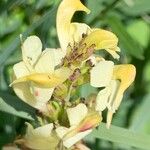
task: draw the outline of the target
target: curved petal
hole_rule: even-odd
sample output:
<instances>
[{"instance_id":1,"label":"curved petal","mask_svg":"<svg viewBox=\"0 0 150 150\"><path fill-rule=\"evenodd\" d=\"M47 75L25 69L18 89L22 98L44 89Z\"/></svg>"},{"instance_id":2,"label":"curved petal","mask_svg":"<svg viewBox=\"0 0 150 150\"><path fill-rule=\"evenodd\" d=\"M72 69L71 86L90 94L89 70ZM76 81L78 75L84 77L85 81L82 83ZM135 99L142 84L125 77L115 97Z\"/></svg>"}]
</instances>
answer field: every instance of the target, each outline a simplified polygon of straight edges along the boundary
<instances>
[{"instance_id":1,"label":"curved petal","mask_svg":"<svg viewBox=\"0 0 150 150\"><path fill-rule=\"evenodd\" d=\"M136 73L136 69L135 66L134 66L130 64L125 64L127 65L116 65L114 68L113 75L113 79L118 80L120 80L120 85L117 91L117 93L114 101L113 106L115 109L119 109L118 108L120 104L125 90L131 85L135 78Z\"/></svg>"},{"instance_id":2,"label":"curved petal","mask_svg":"<svg viewBox=\"0 0 150 150\"><path fill-rule=\"evenodd\" d=\"M22 46L22 52L23 60L25 63L30 65L33 66L36 62L40 56L42 51L42 44L40 39L36 36L29 36L24 42Z\"/></svg>"},{"instance_id":3,"label":"curved petal","mask_svg":"<svg viewBox=\"0 0 150 150\"><path fill-rule=\"evenodd\" d=\"M87 130L83 132L78 133L75 135L66 140L63 141L64 146L68 148L69 148L79 141L92 132L92 129L88 130Z\"/></svg>"},{"instance_id":4,"label":"curved petal","mask_svg":"<svg viewBox=\"0 0 150 150\"><path fill-rule=\"evenodd\" d=\"M100 62L96 64L97 65L93 67L90 74L90 84L94 87L106 87L109 83L111 80L113 72L114 64L112 61L100 61Z\"/></svg>"},{"instance_id":5,"label":"curved petal","mask_svg":"<svg viewBox=\"0 0 150 150\"><path fill-rule=\"evenodd\" d=\"M21 84L17 84L13 86L14 91L19 98L30 105L34 107L36 103L34 96L32 95L30 91L29 84L27 83L19 83ZM14 78L16 79L26 75L29 75L29 72L27 68L26 67L24 62L20 62L20 63L15 64L13 68L14 74Z\"/></svg>"},{"instance_id":6,"label":"curved petal","mask_svg":"<svg viewBox=\"0 0 150 150\"><path fill-rule=\"evenodd\" d=\"M41 88L33 86L32 85L31 92L34 96L36 100L36 104L37 105L33 106L39 109L44 112L45 111L47 111L46 105L47 103L50 99L53 93L54 89L55 88Z\"/></svg>"},{"instance_id":7,"label":"curved petal","mask_svg":"<svg viewBox=\"0 0 150 150\"><path fill-rule=\"evenodd\" d=\"M24 141L24 145L29 148L39 150L45 149L45 150L50 148L55 149L58 143L58 139L57 136L52 133L53 125L52 123L50 124L45 125L34 129L28 122L27 124L28 126L26 136L25 134Z\"/></svg>"},{"instance_id":8,"label":"curved petal","mask_svg":"<svg viewBox=\"0 0 150 150\"><path fill-rule=\"evenodd\" d=\"M35 98L30 91L30 85L27 83L20 83L15 85L14 84L13 89L14 91L19 98L28 104L35 108L36 108L36 102Z\"/></svg>"},{"instance_id":9,"label":"curved petal","mask_svg":"<svg viewBox=\"0 0 150 150\"><path fill-rule=\"evenodd\" d=\"M107 51L115 58L117 57L118 59L118 54L115 52L120 50L119 49L117 45L118 45L118 39L115 34L114 34L111 32L105 30L99 29L94 29L83 41L84 44L85 42L86 46L85 48L87 48L91 46L91 45L95 45L95 49L97 50L101 49L105 49Z\"/></svg>"},{"instance_id":10,"label":"curved petal","mask_svg":"<svg viewBox=\"0 0 150 150\"><path fill-rule=\"evenodd\" d=\"M113 74L113 78L111 88L112 86L112 91L111 96L109 100L108 110L107 119L107 127L109 128L110 126L113 115L113 114L118 108L119 107L123 97L124 91L131 85L135 78L136 72L136 70L134 66L129 64L125 64L127 65L116 65L114 68Z\"/></svg>"},{"instance_id":11,"label":"curved petal","mask_svg":"<svg viewBox=\"0 0 150 150\"><path fill-rule=\"evenodd\" d=\"M52 94L53 90L54 89L44 89L36 87L33 87L30 83L26 82L21 83L15 84L14 83L13 88L16 94L19 98L33 107L38 109L42 111L44 111L44 110L46 106L47 101L49 100ZM20 62L20 63L15 64L13 68L15 80L16 79L18 78L18 79L22 77L22 76L29 75L29 72L27 68L26 67L24 62Z\"/></svg>"},{"instance_id":12,"label":"curved petal","mask_svg":"<svg viewBox=\"0 0 150 150\"><path fill-rule=\"evenodd\" d=\"M118 80L112 80L110 83L109 87L111 92L111 93L108 100L107 105L108 110L107 115L107 128L109 128L110 127L113 115L114 112L115 114L116 108L114 106L114 102L116 98L116 95L118 91L118 89L120 85L120 81ZM123 94L120 98L122 99Z\"/></svg>"},{"instance_id":13,"label":"curved petal","mask_svg":"<svg viewBox=\"0 0 150 150\"><path fill-rule=\"evenodd\" d=\"M67 113L70 124L70 126L77 125L84 119L87 114L88 110L85 104L81 103L76 106L77 107L69 108L67 109ZM75 117L76 116L78 117Z\"/></svg>"},{"instance_id":14,"label":"curved petal","mask_svg":"<svg viewBox=\"0 0 150 150\"><path fill-rule=\"evenodd\" d=\"M52 52L53 48L52 50L50 49L45 49L42 53L42 54L35 66L35 71L39 73L53 73L54 71L55 63L53 51Z\"/></svg>"},{"instance_id":15,"label":"curved petal","mask_svg":"<svg viewBox=\"0 0 150 150\"><path fill-rule=\"evenodd\" d=\"M11 86L12 86L19 83L25 83L29 81L33 83L33 86L35 86L43 88L52 88L58 86L60 84L61 84L68 79L71 74L72 73L70 69L65 67L64 67L57 69L54 73L48 74L50 73L35 73L25 76L19 78L13 81L10 85Z\"/></svg>"},{"instance_id":16,"label":"curved petal","mask_svg":"<svg viewBox=\"0 0 150 150\"><path fill-rule=\"evenodd\" d=\"M91 150L91 149L87 147L87 146L82 143L78 143L74 146L79 150Z\"/></svg>"},{"instance_id":17,"label":"curved petal","mask_svg":"<svg viewBox=\"0 0 150 150\"><path fill-rule=\"evenodd\" d=\"M95 107L96 111L103 111L107 106L109 97L111 93L110 88L108 87L104 88L106 89L101 90L98 94L96 98L96 109Z\"/></svg>"},{"instance_id":18,"label":"curved petal","mask_svg":"<svg viewBox=\"0 0 150 150\"><path fill-rule=\"evenodd\" d=\"M83 36L83 35L87 35L92 32L91 31L91 30L89 26L83 23L79 23L73 22L75 23L71 23L70 26L70 37L68 42L72 43L77 42L78 44L81 40Z\"/></svg>"},{"instance_id":19,"label":"curved petal","mask_svg":"<svg viewBox=\"0 0 150 150\"><path fill-rule=\"evenodd\" d=\"M59 40L61 47L65 52L68 45L69 39L70 26L71 20L73 16L76 11L84 11L88 13L89 13L89 10L82 4L80 0L62 0L62 1L58 9L57 16L57 31Z\"/></svg>"},{"instance_id":20,"label":"curved petal","mask_svg":"<svg viewBox=\"0 0 150 150\"><path fill-rule=\"evenodd\" d=\"M64 51L60 48L56 49L51 49L52 53L53 53L54 61L54 66L56 66L60 64L61 64L62 60L65 56L66 52Z\"/></svg>"},{"instance_id":21,"label":"curved petal","mask_svg":"<svg viewBox=\"0 0 150 150\"><path fill-rule=\"evenodd\" d=\"M26 64L22 61L18 63L13 66L13 70L16 77L19 78L23 76L29 75L30 73L27 67L26 68Z\"/></svg>"},{"instance_id":22,"label":"curved petal","mask_svg":"<svg viewBox=\"0 0 150 150\"><path fill-rule=\"evenodd\" d=\"M92 129L82 132L78 133L75 133L70 137L66 139L63 139L66 134L67 136L67 132L68 133L73 130L74 130L72 127L68 129L69 128L62 127L58 127L56 130L57 135L58 133L59 139L60 137L63 141L63 145L68 148L69 148L82 139L87 135L92 132Z\"/></svg>"}]
</instances>

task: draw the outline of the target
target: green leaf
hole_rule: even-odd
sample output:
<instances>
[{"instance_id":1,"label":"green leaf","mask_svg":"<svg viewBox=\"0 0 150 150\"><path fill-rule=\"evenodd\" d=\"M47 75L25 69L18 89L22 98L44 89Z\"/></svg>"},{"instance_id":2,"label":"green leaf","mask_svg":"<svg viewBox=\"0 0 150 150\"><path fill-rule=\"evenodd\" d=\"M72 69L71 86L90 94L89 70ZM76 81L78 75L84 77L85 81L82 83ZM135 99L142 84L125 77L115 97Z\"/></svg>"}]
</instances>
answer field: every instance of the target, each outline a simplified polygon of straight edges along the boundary
<instances>
[{"instance_id":1,"label":"green leaf","mask_svg":"<svg viewBox=\"0 0 150 150\"><path fill-rule=\"evenodd\" d=\"M118 18L114 17L110 16L112 17L108 17L107 21L108 23L111 27L113 32L118 36L120 45L122 46L126 53L127 53L139 59L143 59L144 58L143 54L143 50L138 42L131 37L126 30L125 26L123 24Z\"/></svg>"},{"instance_id":2,"label":"green leaf","mask_svg":"<svg viewBox=\"0 0 150 150\"><path fill-rule=\"evenodd\" d=\"M35 118L35 109L30 106L26 104L22 101L16 97L8 94L6 93L1 93L0 91L0 111L14 115L28 120L34 120Z\"/></svg>"},{"instance_id":3,"label":"green leaf","mask_svg":"<svg viewBox=\"0 0 150 150\"><path fill-rule=\"evenodd\" d=\"M14 116L4 113L0 112L0 134L1 132L0 137L0 150L2 146L8 143L13 143L14 140L16 135L16 131L15 127L16 123L16 118Z\"/></svg>"},{"instance_id":4,"label":"green leaf","mask_svg":"<svg viewBox=\"0 0 150 150\"><path fill-rule=\"evenodd\" d=\"M132 23L127 26L127 30L131 37L133 38L140 44L145 48L148 46L150 35L150 29L149 24L142 20L143 19L139 19L132 22Z\"/></svg>"},{"instance_id":5,"label":"green leaf","mask_svg":"<svg viewBox=\"0 0 150 150\"><path fill-rule=\"evenodd\" d=\"M150 12L150 1L148 0L125 0L127 1L122 1L120 6L119 7L121 10L122 11L128 15L136 16L141 15L145 15L145 14Z\"/></svg>"},{"instance_id":6,"label":"green leaf","mask_svg":"<svg viewBox=\"0 0 150 150\"><path fill-rule=\"evenodd\" d=\"M10 57L12 53L16 50L20 43L19 34L18 37L17 36L14 40L7 44L9 46L7 47L3 47L1 50L2 54L1 52L0 59L0 65L1 65ZM23 34L24 37L26 37L31 33L38 27L48 19L56 13L56 7L57 9L56 5L55 7L52 8L54 9L51 9L48 11L42 16L41 17L38 21L34 22L33 23ZM52 21L53 23L55 22L53 21Z\"/></svg>"},{"instance_id":7,"label":"green leaf","mask_svg":"<svg viewBox=\"0 0 150 150\"><path fill-rule=\"evenodd\" d=\"M150 108L149 109L150 105L150 94L146 95L148 96L145 96L142 102L134 111L131 122L130 129L134 131L142 132L143 134L143 132L147 133L149 132L150 134L150 113L148 113Z\"/></svg>"},{"instance_id":8,"label":"green leaf","mask_svg":"<svg viewBox=\"0 0 150 150\"><path fill-rule=\"evenodd\" d=\"M106 128L106 124L105 123L101 123L99 127L92 132L89 136L93 137L93 138L97 138L107 140L112 142L116 142L122 144L131 146L142 149L149 150L150 146L150 135L147 135L141 134L131 131L130 130L118 127L112 125L109 130ZM88 137L88 136L86 137L87 139Z\"/></svg>"}]
</instances>

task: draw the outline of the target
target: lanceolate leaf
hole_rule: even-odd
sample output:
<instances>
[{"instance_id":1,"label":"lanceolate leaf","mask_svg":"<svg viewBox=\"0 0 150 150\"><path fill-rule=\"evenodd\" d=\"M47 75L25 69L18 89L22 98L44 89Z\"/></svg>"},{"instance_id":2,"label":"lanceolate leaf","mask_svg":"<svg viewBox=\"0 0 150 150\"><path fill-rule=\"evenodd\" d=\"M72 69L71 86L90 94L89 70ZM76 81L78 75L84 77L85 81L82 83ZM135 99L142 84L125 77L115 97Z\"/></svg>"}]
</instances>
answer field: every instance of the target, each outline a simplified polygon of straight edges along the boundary
<instances>
[{"instance_id":1,"label":"lanceolate leaf","mask_svg":"<svg viewBox=\"0 0 150 150\"><path fill-rule=\"evenodd\" d=\"M108 17L107 22L108 20L108 23L111 27L112 30L118 37L121 45L125 51L127 53L139 59L143 59L143 51L140 44L133 39L128 33L126 30L125 26L122 23L118 18L114 17L110 16L112 17Z\"/></svg>"},{"instance_id":2,"label":"lanceolate leaf","mask_svg":"<svg viewBox=\"0 0 150 150\"><path fill-rule=\"evenodd\" d=\"M19 36L19 34L17 38L16 36L16 40L15 38L11 43L8 43L8 47L4 47L3 49L3 46L1 50L2 52L0 56L0 64L6 63L5 62L16 49L19 45L20 43ZM44 22L48 19L53 15L56 13L56 7L57 9L56 5L53 9L51 9L44 14L37 22L33 22L33 23L23 34L23 36L27 37L30 33L31 33ZM53 21L52 23L54 23Z\"/></svg>"},{"instance_id":3,"label":"lanceolate leaf","mask_svg":"<svg viewBox=\"0 0 150 150\"><path fill-rule=\"evenodd\" d=\"M108 129L107 130L106 125L105 123L101 123L99 127L93 131L91 135L88 135L93 138L97 138L107 140L112 142L116 142L122 144L131 146L142 149L149 150L150 146L150 135L139 134L139 133L131 131L130 130L118 127L112 125L110 129Z\"/></svg>"},{"instance_id":4,"label":"lanceolate leaf","mask_svg":"<svg viewBox=\"0 0 150 150\"><path fill-rule=\"evenodd\" d=\"M0 111L14 115L28 120L34 120L35 118L35 109L29 106L20 100L16 97L13 96L6 93L1 93L0 91Z\"/></svg>"}]
</instances>

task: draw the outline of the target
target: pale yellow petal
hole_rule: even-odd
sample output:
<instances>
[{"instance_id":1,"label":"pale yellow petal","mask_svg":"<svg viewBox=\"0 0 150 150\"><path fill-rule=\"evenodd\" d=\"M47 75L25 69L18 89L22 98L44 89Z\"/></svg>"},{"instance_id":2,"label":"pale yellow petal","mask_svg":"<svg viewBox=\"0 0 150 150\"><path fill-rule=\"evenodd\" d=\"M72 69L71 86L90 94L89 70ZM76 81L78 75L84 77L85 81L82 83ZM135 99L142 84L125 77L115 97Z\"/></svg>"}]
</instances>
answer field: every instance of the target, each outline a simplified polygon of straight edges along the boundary
<instances>
[{"instance_id":1,"label":"pale yellow petal","mask_svg":"<svg viewBox=\"0 0 150 150\"><path fill-rule=\"evenodd\" d=\"M112 111L108 110L107 115L107 123L106 126L108 130L110 128L113 117L113 113L114 114Z\"/></svg>"},{"instance_id":2,"label":"pale yellow petal","mask_svg":"<svg viewBox=\"0 0 150 150\"><path fill-rule=\"evenodd\" d=\"M53 89L47 88L49 89L44 89L36 87L33 87L31 83L27 82L21 82L23 83L14 84L13 87L14 91L19 98L33 107L41 110L41 112L44 108L45 109L47 101L50 99L53 91ZM15 64L13 68L14 74L14 79L16 79L15 81L17 81L16 76L17 78L18 76L18 79L22 77L22 76L29 75L29 72L27 68L26 67L24 62L20 62L20 63Z\"/></svg>"},{"instance_id":3,"label":"pale yellow petal","mask_svg":"<svg viewBox=\"0 0 150 150\"><path fill-rule=\"evenodd\" d=\"M30 135L34 136L38 136L41 137L39 136L44 137L49 137L52 131L53 127L54 127L52 123L45 125L31 130L27 133L26 137L30 136Z\"/></svg>"},{"instance_id":4,"label":"pale yellow petal","mask_svg":"<svg viewBox=\"0 0 150 150\"><path fill-rule=\"evenodd\" d=\"M80 142L75 145L77 149L78 150L92 150L90 148L83 144L83 143Z\"/></svg>"},{"instance_id":5,"label":"pale yellow petal","mask_svg":"<svg viewBox=\"0 0 150 150\"><path fill-rule=\"evenodd\" d=\"M125 64L127 65L116 65L114 69L113 75L113 79L118 80L120 80L120 85L117 91L115 100L113 104L113 106L115 109L119 109L118 108L120 104L125 90L131 85L135 78L136 73L136 69L135 66L134 66L130 64Z\"/></svg>"},{"instance_id":6,"label":"pale yellow petal","mask_svg":"<svg viewBox=\"0 0 150 150\"><path fill-rule=\"evenodd\" d=\"M113 79L111 83L111 95L109 101L108 107L107 122L107 126L109 129L113 115L120 105L121 101L122 101L123 95L126 89L131 85L135 78L136 72L136 70L134 66L129 64L125 64L127 65L116 65L114 68L113 75Z\"/></svg>"},{"instance_id":7,"label":"pale yellow petal","mask_svg":"<svg viewBox=\"0 0 150 150\"><path fill-rule=\"evenodd\" d=\"M39 59L35 66L35 71L39 73L53 73L54 71L55 63L53 51L49 49L45 49L42 53L42 54Z\"/></svg>"},{"instance_id":8,"label":"pale yellow petal","mask_svg":"<svg viewBox=\"0 0 150 150\"><path fill-rule=\"evenodd\" d=\"M31 92L34 96L36 101L36 105L33 107L35 107L39 109L44 112L45 111L47 111L46 103L47 105L47 103L50 99L53 93L54 89L55 88L41 88L33 86L31 89Z\"/></svg>"},{"instance_id":9,"label":"pale yellow petal","mask_svg":"<svg viewBox=\"0 0 150 150\"><path fill-rule=\"evenodd\" d=\"M100 29L96 29L94 30L87 36L83 42L84 43L86 44L86 48L90 47L91 45L95 45L95 50L99 50L104 49L107 51L116 58L116 55L118 59L118 56L116 52L118 51L118 39L116 35L111 32L104 30Z\"/></svg>"},{"instance_id":10,"label":"pale yellow petal","mask_svg":"<svg viewBox=\"0 0 150 150\"><path fill-rule=\"evenodd\" d=\"M109 87L111 92L111 93L108 100L107 106L108 110L107 115L107 125L106 123L107 128L110 128L111 123L113 115L114 112L115 114L116 108L114 106L114 102L116 98L116 95L118 91L118 89L120 85L120 81L118 80L112 80L110 83ZM123 94L120 98L122 99Z\"/></svg>"},{"instance_id":11,"label":"pale yellow petal","mask_svg":"<svg viewBox=\"0 0 150 150\"><path fill-rule=\"evenodd\" d=\"M87 130L83 132L78 133L74 136L69 138L69 139L63 141L64 146L68 148L69 148L75 144L79 141L81 140L86 136L92 132L92 129L88 130Z\"/></svg>"},{"instance_id":12,"label":"pale yellow petal","mask_svg":"<svg viewBox=\"0 0 150 150\"><path fill-rule=\"evenodd\" d=\"M107 52L112 55L114 59L119 59L120 57L118 53L115 52L118 50L114 51L110 49L106 49Z\"/></svg>"},{"instance_id":13,"label":"pale yellow petal","mask_svg":"<svg viewBox=\"0 0 150 150\"><path fill-rule=\"evenodd\" d=\"M60 48L56 49L51 49L52 53L53 51L54 63L55 67L56 66L62 63L62 60L65 56L66 52L64 51Z\"/></svg>"},{"instance_id":14,"label":"pale yellow petal","mask_svg":"<svg viewBox=\"0 0 150 150\"><path fill-rule=\"evenodd\" d=\"M14 91L19 98L30 105L34 107L36 103L34 96L31 94L30 89L29 87L31 86L27 83L20 83L13 86ZM29 73L28 69L26 67L24 62L20 62L20 63L15 64L13 68L14 74L14 79L19 78L23 76L28 75Z\"/></svg>"},{"instance_id":15,"label":"pale yellow petal","mask_svg":"<svg viewBox=\"0 0 150 150\"><path fill-rule=\"evenodd\" d=\"M72 131L74 128L73 127L69 128L62 127L58 127L56 130L56 131L58 135L63 141L63 145L68 148L69 148L82 139L87 135L92 132L92 129L88 130L83 132L77 133L70 137L71 138L63 139L63 137L68 133L70 132L68 131Z\"/></svg>"},{"instance_id":16,"label":"pale yellow petal","mask_svg":"<svg viewBox=\"0 0 150 150\"><path fill-rule=\"evenodd\" d=\"M69 31L70 33L70 26L71 20L73 16L76 11L84 11L88 13L89 13L89 10L82 4L80 0L62 0L58 9L57 16L57 22L56 20L57 26L57 31L59 40L61 47L65 52L68 45L70 35Z\"/></svg>"},{"instance_id":17,"label":"pale yellow petal","mask_svg":"<svg viewBox=\"0 0 150 150\"><path fill-rule=\"evenodd\" d=\"M104 88L106 89L101 90L98 94L96 98L96 108L95 106L96 111L103 111L107 106L109 97L111 93L111 89L108 87Z\"/></svg>"},{"instance_id":18,"label":"pale yellow petal","mask_svg":"<svg viewBox=\"0 0 150 150\"><path fill-rule=\"evenodd\" d=\"M71 126L76 125L77 125L84 119L87 114L88 110L85 104L81 103L76 106L72 108L68 108L67 111L68 118Z\"/></svg>"},{"instance_id":19,"label":"pale yellow petal","mask_svg":"<svg viewBox=\"0 0 150 150\"><path fill-rule=\"evenodd\" d=\"M60 84L61 84L68 79L71 74L72 73L70 69L65 67L62 67L62 68L55 70L55 72L51 74L49 73L35 73L25 76L21 77L16 80L13 81L10 86L20 83L29 82L29 81L33 83L33 85L38 87L45 88L52 88L58 86Z\"/></svg>"},{"instance_id":20,"label":"pale yellow petal","mask_svg":"<svg viewBox=\"0 0 150 150\"><path fill-rule=\"evenodd\" d=\"M112 61L101 61L92 68L90 76L90 84L95 87L106 87L109 83L112 77L114 64Z\"/></svg>"},{"instance_id":21,"label":"pale yellow petal","mask_svg":"<svg viewBox=\"0 0 150 150\"><path fill-rule=\"evenodd\" d=\"M91 31L90 27L87 25L83 23L78 23L74 22L76 23L71 23L70 28L70 37L69 42L71 43L75 43L73 42L79 43L81 40L83 36L84 35L88 35Z\"/></svg>"},{"instance_id":22,"label":"pale yellow petal","mask_svg":"<svg viewBox=\"0 0 150 150\"><path fill-rule=\"evenodd\" d=\"M19 78L23 76L29 75L30 73L28 69L23 61L22 61L18 63L13 66L13 70L16 77Z\"/></svg>"},{"instance_id":23,"label":"pale yellow petal","mask_svg":"<svg viewBox=\"0 0 150 150\"><path fill-rule=\"evenodd\" d=\"M28 124L27 132L24 138L25 142L24 144L29 148L39 150L48 150L50 149L55 150L56 147L58 143L58 137L57 139L56 135L52 134L53 124L49 124L33 129L33 128L28 122L27 126Z\"/></svg>"},{"instance_id":24,"label":"pale yellow petal","mask_svg":"<svg viewBox=\"0 0 150 150\"><path fill-rule=\"evenodd\" d=\"M111 92L111 94L108 101L108 105L107 106L110 111L114 113L115 113L116 109L117 108L113 107L115 105L113 105L116 98L116 95L120 86L120 81L118 80L112 80L110 83L109 87ZM122 99L123 94L120 98Z\"/></svg>"},{"instance_id":25,"label":"pale yellow petal","mask_svg":"<svg viewBox=\"0 0 150 150\"><path fill-rule=\"evenodd\" d=\"M10 146L12 145L7 145L3 147L2 146L2 150L21 150L21 149L14 145Z\"/></svg>"},{"instance_id":26,"label":"pale yellow petal","mask_svg":"<svg viewBox=\"0 0 150 150\"><path fill-rule=\"evenodd\" d=\"M40 39L36 36L31 36L27 38L24 42L22 46L22 51L23 61L28 64L32 66L34 65L40 56L42 51L42 44Z\"/></svg>"}]
</instances>

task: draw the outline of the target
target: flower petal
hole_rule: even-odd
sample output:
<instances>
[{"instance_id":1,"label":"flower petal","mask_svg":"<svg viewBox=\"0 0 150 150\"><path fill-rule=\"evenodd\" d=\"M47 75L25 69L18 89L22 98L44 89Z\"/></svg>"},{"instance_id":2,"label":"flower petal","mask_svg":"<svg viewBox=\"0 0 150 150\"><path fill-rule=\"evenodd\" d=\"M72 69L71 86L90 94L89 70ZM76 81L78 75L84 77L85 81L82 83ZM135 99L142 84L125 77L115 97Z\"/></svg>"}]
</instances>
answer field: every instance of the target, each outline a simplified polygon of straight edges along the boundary
<instances>
[{"instance_id":1,"label":"flower petal","mask_svg":"<svg viewBox=\"0 0 150 150\"><path fill-rule=\"evenodd\" d=\"M42 54L35 66L35 71L39 73L53 73L54 71L54 67L55 63L54 60L55 62L54 57L53 55L54 55L52 50L48 49L45 49L42 53Z\"/></svg>"},{"instance_id":2,"label":"flower petal","mask_svg":"<svg viewBox=\"0 0 150 150\"><path fill-rule=\"evenodd\" d=\"M87 25L83 23L78 23L74 22L76 23L71 23L70 28L70 37L69 42L72 43L76 42L79 43L81 41L83 34L88 35L91 31L90 27Z\"/></svg>"},{"instance_id":3,"label":"flower petal","mask_svg":"<svg viewBox=\"0 0 150 150\"><path fill-rule=\"evenodd\" d=\"M19 78L23 76L29 75L30 73L28 69L23 61L22 61L18 63L13 66L13 70L16 77Z\"/></svg>"},{"instance_id":4,"label":"flower petal","mask_svg":"<svg viewBox=\"0 0 150 150\"><path fill-rule=\"evenodd\" d=\"M19 98L33 107L38 109L42 111L43 110L44 110L46 106L46 102L50 99L51 95L52 95L53 89L44 89L32 86L31 83L25 82L21 83L15 84L14 83L13 88L16 94ZM22 77L22 76L29 75L29 72L27 68L26 67L24 62L20 62L20 63L15 64L13 68L14 72L14 76L16 80L17 77L18 79Z\"/></svg>"},{"instance_id":5,"label":"flower petal","mask_svg":"<svg viewBox=\"0 0 150 150\"><path fill-rule=\"evenodd\" d=\"M16 80L13 81L10 85L10 86L20 83L28 82L29 81L33 83L34 85L35 86L43 88L52 88L58 86L58 85L63 83L64 81L68 79L71 74L71 70L69 68L63 67L61 68L60 68L56 70L55 71L55 72L51 74L47 73L35 73L25 76L21 77Z\"/></svg>"},{"instance_id":6,"label":"flower petal","mask_svg":"<svg viewBox=\"0 0 150 150\"><path fill-rule=\"evenodd\" d=\"M51 49L52 53L53 51L54 61L54 65L56 66L60 64L61 64L62 60L65 56L66 52L59 48L57 49Z\"/></svg>"},{"instance_id":7,"label":"flower petal","mask_svg":"<svg viewBox=\"0 0 150 150\"><path fill-rule=\"evenodd\" d=\"M107 127L109 128L110 126L113 114L118 108L122 100L124 92L132 83L134 81L136 73L136 70L134 66L129 64L125 64L127 65L116 65L114 68L113 74L113 78L114 82L113 80L111 84L112 89L112 93L110 98L109 101L108 109L107 120Z\"/></svg>"},{"instance_id":8,"label":"flower petal","mask_svg":"<svg viewBox=\"0 0 150 150\"><path fill-rule=\"evenodd\" d=\"M55 149L58 143L58 141L57 136L52 133L53 125L52 123L50 124L45 125L34 129L33 128L28 122L27 125L28 125L27 132L24 138L25 142L26 143L24 143L26 147L33 149L39 150L44 149L42 150L46 149L45 150L50 148Z\"/></svg>"},{"instance_id":9,"label":"flower petal","mask_svg":"<svg viewBox=\"0 0 150 150\"><path fill-rule=\"evenodd\" d=\"M90 79L90 84L94 87L106 87L109 83L112 77L114 64L112 61L101 61L97 64L96 65L96 66L92 68L90 76L91 76Z\"/></svg>"},{"instance_id":10,"label":"flower petal","mask_svg":"<svg viewBox=\"0 0 150 150\"><path fill-rule=\"evenodd\" d=\"M104 88L106 89L101 90L98 94L96 98L96 109L95 107L96 111L103 111L107 106L109 97L111 93L110 88L108 87Z\"/></svg>"},{"instance_id":11,"label":"flower petal","mask_svg":"<svg viewBox=\"0 0 150 150\"><path fill-rule=\"evenodd\" d=\"M108 129L110 127L113 115L114 112L115 114L116 109L113 105L116 98L116 95L118 91L118 89L120 85L120 81L118 80L112 80L110 83L109 87L111 92L111 93L108 100L107 105L108 110L107 115L107 124L106 125ZM120 97L121 99L123 98L121 97Z\"/></svg>"},{"instance_id":12,"label":"flower petal","mask_svg":"<svg viewBox=\"0 0 150 150\"><path fill-rule=\"evenodd\" d=\"M116 55L118 59L118 56L116 52L117 51L119 51L117 44L118 46L118 39L116 35L111 32L105 30L99 29L95 29L84 39L83 43L87 44L86 45L86 49L87 48L94 44L95 45L95 49L97 50L104 49L107 51L115 58L116 58Z\"/></svg>"},{"instance_id":13,"label":"flower petal","mask_svg":"<svg viewBox=\"0 0 150 150\"><path fill-rule=\"evenodd\" d=\"M92 129L84 131L85 132L76 133L74 134L70 137L66 139L63 139L64 136L68 134L66 133L70 133L69 132L74 130L74 128L72 128L72 127L68 129L69 128L62 127L58 127L56 130L56 131L58 135L63 141L64 146L68 148L69 148L82 139L87 135L92 132Z\"/></svg>"},{"instance_id":14,"label":"flower petal","mask_svg":"<svg viewBox=\"0 0 150 150\"><path fill-rule=\"evenodd\" d=\"M77 125L84 119L87 114L88 110L85 104L81 103L76 106L77 107L69 108L67 109L67 113L70 124L70 126ZM78 116L76 117L73 116Z\"/></svg>"},{"instance_id":15,"label":"flower petal","mask_svg":"<svg viewBox=\"0 0 150 150\"><path fill-rule=\"evenodd\" d=\"M33 90L31 92L34 96L36 100L36 104L35 107L39 109L44 112L45 111L47 111L46 105L47 103L50 99L53 93L54 89L55 88L41 88L33 86L31 90Z\"/></svg>"},{"instance_id":16,"label":"flower petal","mask_svg":"<svg viewBox=\"0 0 150 150\"><path fill-rule=\"evenodd\" d=\"M27 38L24 42L22 46L22 52L23 60L25 63L30 65L33 66L36 62L40 56L42 51L42 44L40 39L36 36L31 36Z\"/></svg>"},{"instance_id":17,"label":"flower petal","mask_svg":"<svg viewBox=\"0 0 150 150\"><path fill-rule=\"evenodd\" d=\"M75 136L71 137L68 139L64 141L63 142L64 146L68 148L69 148L79 141L92 132L92 129L88 130L87 130L83 132L77 133Z\"/></svg>"},{"instance_id":18,"label":"flower petal","mask_svg":"<svg viewBox=\"0 0 150 150\"><path fill-rule=\"evenodd\" d=\"M35 106L36 102L34 97L31 93L30 91L29 84L27 83L19 83L21 84L17 84L13 86L14 91L19 98L25 102L32 106ZM29 72L27 68L26 67L24 62L20 62L20 63L15 64L13 68L14 73L14 77L15 79L29 74Z\"/></svg>"},{"instance_id":19,"label":"flower petal","mask_svg":"<svg viewBox=\"0 0 150 150\"><path fill-rule=\"evenodd\" d=\"M113 78L113 79L118 80L120 80L120 85L117 91L116 97L114 103L113 102L113 106L115 109L119 109L118 108L121 102L123 95L124 91L131 85L135 78L136 73L136 69L135 66L134 66L130 64L125 64L127 65L117 65L114 67Z\"/></svg>"},{"instance_id":20,"label":"flower petal","mask_svg":"<svg viewBox=\"0 0 150 150\"><path fill-rule=\"evenodd\" d=\"M80 0L62 0L58 9L57 16L57 31L59 40L61 47L65 52L68 45L70 35L69 35L70 30L70 26L71 20L73 16L76 11L84 11L88 13L89 13L89 10L82 4Z\"/></svg>"}]
</instances>

